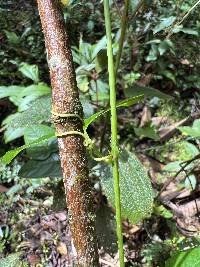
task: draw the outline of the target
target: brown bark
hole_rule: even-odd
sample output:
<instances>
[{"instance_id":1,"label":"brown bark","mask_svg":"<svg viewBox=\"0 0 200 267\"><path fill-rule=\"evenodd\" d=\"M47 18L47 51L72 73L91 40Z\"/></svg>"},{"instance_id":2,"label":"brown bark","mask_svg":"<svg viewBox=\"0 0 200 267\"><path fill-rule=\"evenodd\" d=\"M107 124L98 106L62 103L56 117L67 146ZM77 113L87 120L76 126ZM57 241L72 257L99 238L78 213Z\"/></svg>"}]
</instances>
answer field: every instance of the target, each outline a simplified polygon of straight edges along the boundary
<instances>
[{"instance_id":1,"label":"brown bark","mask_svg":"<svg viewBox=\"0 0 200 267\"><path fill-rule=\"evenodd\" d=\"M83 137L79 135L64 135L69 131L82 131L82 121L78 118L73 117L63 118L60 116L55 121L56 132L64 136L58 138L59 151L64 180L64 185L67 198L67 203L70 222L70 227L72 235L72 243L75 248L76 266L99 267L95 231L95 217L93 211L93 203L90 184L88 174L88 169ZM58 0L37 0L43 30L45 38L45 43L48 54L48 61L50 72L52 88L52 109L54 113L64 114L78 114L82 119L83 115L82 107L79 100L79 96L68 37L64 23L62 11Z\"/></svg>"}]
</instances>

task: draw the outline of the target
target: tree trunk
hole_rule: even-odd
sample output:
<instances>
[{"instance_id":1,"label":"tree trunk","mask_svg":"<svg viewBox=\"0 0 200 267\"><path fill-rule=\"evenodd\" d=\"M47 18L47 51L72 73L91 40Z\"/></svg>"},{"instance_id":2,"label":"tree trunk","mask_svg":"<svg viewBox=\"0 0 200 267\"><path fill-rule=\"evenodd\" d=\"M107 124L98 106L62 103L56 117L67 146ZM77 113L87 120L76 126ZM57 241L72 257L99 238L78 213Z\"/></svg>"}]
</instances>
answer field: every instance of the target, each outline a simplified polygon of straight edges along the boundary
<instances>
[{"instance_id":1,"label":"tree trunk","mask_svg":"<svg viewBox=\"0 0 200 267\"><path fill-rule=\"evenodd\" d=\"M55 116L54 119L58 139L59 150L64 180L64 184L67 202L70 224L70 228L72 235L72 245L75 249L74 254L76 261L75 266L99 267L95 229L95 217L93 211L93 202L90 183L88 175L88 170L85 147L84 146L84 138L76 133L69 135L69 131L77 131L82 132L83 124L81 118L83 118L83 113L78 91L72 57L67 33L65 27L62 11L58 0L37 0L43 30L45 38L45 43L48 54L48 62L50 71L52 90L52 111ZM68 114L75 114L70 116Z\"/></svg>"}]
</instances>

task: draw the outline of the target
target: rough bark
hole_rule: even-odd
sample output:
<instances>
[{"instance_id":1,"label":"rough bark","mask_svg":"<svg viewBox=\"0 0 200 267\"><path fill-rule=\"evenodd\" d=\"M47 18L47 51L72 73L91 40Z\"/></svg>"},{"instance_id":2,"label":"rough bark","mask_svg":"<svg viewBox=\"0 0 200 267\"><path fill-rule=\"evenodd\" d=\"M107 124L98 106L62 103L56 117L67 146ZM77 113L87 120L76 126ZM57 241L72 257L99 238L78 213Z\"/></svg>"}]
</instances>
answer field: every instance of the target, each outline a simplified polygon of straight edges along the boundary
<instances>
[{"instance_id":1,"label":"rough bark","mask_svg":"<svg viewBox=\"0 0 200 267\"><path fill-rule=\"evenodd\" d=\"M90 184L88 174L88 169L83 137L77 134L71 135L64 135L69 131L82 131L82 122L79 118L73 117L64 118L60 115L55 121L56 132L63 136L58 139L59 150L64 180L64 185L66 194L67 204L70 221L70 228L72 235L72 241L75 252L76 262L75 266L99 267L96 241L95 232L95 217L93 211L93 203ZM62 114L76 114L83 118L83 112L79 97L71 51L61 8L58 0L37 0L43 30L45 38L45 43L48 55L48 63L50 71L52 90L52 112Z\"/></svg>"}]
</instances>

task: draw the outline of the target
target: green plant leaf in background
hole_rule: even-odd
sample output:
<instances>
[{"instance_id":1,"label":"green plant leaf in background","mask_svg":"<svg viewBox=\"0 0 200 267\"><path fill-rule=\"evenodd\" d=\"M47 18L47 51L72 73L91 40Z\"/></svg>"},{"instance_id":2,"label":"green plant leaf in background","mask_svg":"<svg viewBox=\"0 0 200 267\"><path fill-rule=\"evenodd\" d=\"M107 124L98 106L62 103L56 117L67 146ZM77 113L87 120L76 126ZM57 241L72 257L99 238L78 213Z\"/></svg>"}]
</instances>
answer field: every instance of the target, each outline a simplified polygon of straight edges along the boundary
<instances>
[{"instance_id":1,"label":"green plant leaf in background","mask_svg":"<svg viewBox=\"0 0 200 267\"><path fill-rule=\"evenodd\" d=\"M126 97L132 97L143 94L142 95L146 96L144 97L158 97L162 99L169 100L173 98L171 96L164 93L152 87L147 86L149 87L139 85L137 84L133 84L131 87L127 88L124 92Z\"/></svg>"},{"instance_id":2,"label":"green plant leaf in background","mask_svg":"<svg viewBox=\"0 0 200 267\"><path fill-rule=\"evenodd\" d=\"M164 166L163 170L167 172L172 173L172 174L177 172L181 170L182 166L182 165L185 161L190 160L194 158L195 158L195 156L199 155L199 151L197 147L194 145L188 142L184 141L183 144L181 152L183 153L184 158L180 159L182 160L178 160L171 162L170 162ZM196 162L197 164L198 159L197 159L188 164L187 167L184 169L188 170L195 166Z\"/></svg>"},{"instance_id":3,"label":"green plant leaf in background","mask_svg":"<svg viewBox=\"0 0 200 267\"><path fill-rule=\"evenodd\" d=\"M52 135L53 137L49 139L44 142L34 146L26 149L27 150L27 154L31 157L31 159L43 160L48 158L52 153L58 151L57 139L55 136L55 129L46 125L33 125L31 126L26 128L24 132L24 137L25 145L27 145L34 142L40 138L44 137L42 136L47 136Z\"/></svg>"},{"instance_id":4,"label":"green plant leaf in background","mask_svg":"<svg viewBox=\"0 0 200 267\"><path fill-rule=\"evenodd\" d=\"M39 70L37 65L32 65L25 63L21 63L19 69L20 72L26 77L31 79L32 80L36 83L40 82L39 81Z\"/></svg>"},{"instance_id":5,"label":"green plant leaf in background","mask_svg":"<svg viewBox=\"0 0 200 267\"><path fill-rule=\"evenodd\" d=\"M42 96L49 95L51 94L51 88L45 84L43 83L36 84L34 84L26 87L22 86L18 86L12 85L14 86L0 86L0 98L10 97L9 98L9 100L15 104L17 107L18 105L18 111L22 111L26 110L29 106L31 102Z\"/></svg>"},{"instance_id":6,"label":"green plant leaf in background","mask_svg":"<svg viewBox=\"0 0 200 267\"><path fill-rule=\"evenodd\" d=\"M91 100L95 102L97 101L99 103L104 106L104 105L108 103L109 99L109 88L108 84L100 79L96 80L97 81L91 80L90 83L90 90Z\"/></svg>"},{"instance_id":7,"label":"green plant leaf in background","mask_svg":"<svg viewBox=\"0 0 200 267\"><path fill-rule=\"evenodd\" d=\"M192 174L187 177L186 178L184 182L185 188L189 189L190 190L195 190L197 182L197 180L195 176L195 175Z\"/></svg>"},{"instance_id":8,"label":"green plant leaf in background","mask_svg":"<svg viewBox=\"0 0 200 267\"><path fill-rule=\"evenodd\" d=\"M123 74L123 79L125 87L126 88L136 82L141 76L141 74L136 72L131 72L129 73L128 73L124 75Z\"/></svg>"},{"instance_id":9,"label":"green plant leaf in background","mask_svg":"<svg viewBox=\"0 0 200 267\"><path fill-rule=\"evenodd\" d=\"M154 214L161 216L167 219L171 218L173 217L173 213L169 210L164 207L163 205L158 205L160 206L155 205L154 208Z\"/></svg>"},{"instance_id":10,"label":"green plant leaf in background","mask_svg":"<svg viewBox=\"0 0 200 267\"><path fill-rule=\"evenodd\" d=\"M175 33L182 32L186 34L198 36L198 32L195 30L188 28L183 28L183 25L179 25L177 26L174 28L173 28L172 32Z\"/></svg>"},{"instance_id":11,"label":"green plant leaf in background","mask_svg":"<svg viewBox=\"0 0 200 267\"><path fill-rule=\"evenodd\" d=\"M19 44L20 42L20 37L14 32L9 31L5 30L4 31L5 33L9 43L14 46Z\"/></svg>"},{"instance_id":12,"label":"green plant leaf in background","mask_svg":"<svg viewBox=\"0 0 200 267\"><path fill-rule=\"evenodd\" d=\"M80 100L83 108L84 116L85 119L93 115L94 113L94 107L91 103L91 102L88 98L88 97L82 94L80 94Z\"/></svg>"},{"instance_id":13,"label":"green plant leaf in background","mask_svg":"<svg viewBox=\"0 0 200 267\"><path fill-rule=\"evenodd\" d=\"M160 71L160 74L171 80L176 84L176 78L174 74L174 72L167 70L162 70L164 71Z\"/></svg>"},{"instance_id":14,"label":"green plant leaf in background","mask_svg":"<svg viewBox=\"0 0 200 267\"><path fill-rule=\"evenodd\" d=\"M14 114L12 114L5 119L2 124L5 128L4 136L5 140L6 144L7 143L21 136L23 136L25 128L34 125L42 124L44 122L51 122L51 97L49 96L44 96L39 98L32 102L31 103L28 109L22 112L18 112Z\"/></svg>"},{"instance_id":15,"label":"green plant leaf in background","mask_svg":"<svg viewBox=\"0 0 200 267\"><path fill-rule=\"evenodd\" d=\"M196 119L193 123L193 125L191 126L186 126L178 127L178 128L182 133L183 135L187 135L192 137L195 138L199 138L200 136L200 119Z\"/></svg>"},{"instance_id":16,"label":"green plant leaf in background","mask_svg":"<svg viewBox=\"0 0 200 267\"><path fill-rule=\"evenodd\" d=\"M120 152L119 164L121 196L122 216L129 219L131 223L137 223L143 219L151 214L153 205L153 192L150 180L143 166L134 153L133 153L124 150ZM112 205L114 205L114 193L112 176L110 167L105 165L101 168L101 181L105 194L108 198Z\"/></svg>"},{"instance_id":17,"label":"green plant leaf in background","mask_svg":"<svg viewBox=\"0 0 200 267\"><path fill-rule=\"evenodd\" d=\"M95 68L97 72L98 73L99 73L106 68L107 64L107 54L106 50L100 50L95 59Z\"/></svg>"},{"instance_id":18,"label":"green plant leaf in background","mask_svg":"<svg viewBox=\"0 0 200 267\"><path fill-rule=\"evenodd\" d=\"M154 34L159 32L167 28L173 24L176 19L176 18L175 16L171 16L167 18L163 18L159 21L162 21L154 28L153 32Z\"/></svg>"},{"instance_id":19,"label":"green plant leaf in background","mask_svg":"<svg viewBox=\"0 0 200 267\"><path fill-rule=\"evenodd\" d=\"M166 261L165 267L199 267L200 265L200 247L196 247L185 251L181 251L174 253L174 255Z\"/></svg>"},{"instance_id":20,"label":"green plant leaf in background","mask_svg":"<svg viewBox=\"0 0 200 267\"><path fill-rule=\"evenodd\" d=\"M141 100L142 98L143 100L143 95L139 95L135 96L131 98L123 100L117 103L116 106L117 108L122 107L128 107L135 104ZM90 118L85 119L84 124L84 129L86 130L90 124L96 120L98 118L106 113L110 111L110 108L106 109L105 109L98 112L89 117Z\"/></svg>"},{"instance_id":21,"label":"green plant leaf in background","mask_svg":"<svg viewBox=\"0 0 200 267\"><path fill-rule=\"evenodd\" d=\"M7 164L8 164L21 152L26 149L40 144L44 142L53 137L55 137L55 135L50 134L46 136L44 136L42 137L33 142L26 145L24 145L13 150L11 150L7 152L6 152L4 156L0 158L0 162L1 162L6 165Z\"/></svg>"},{"instance_id":22,"label":"green plant leaf in background","mask_svg":"<svg viewBox=\"0 0 200 267\"><path fill-rule=\"evenodd\" d=\"M107 36L103 36L97 43L93 45L92 57L93 61L95 58L101 50L106 49L107 42L106 37Z\"/></svg>"},{"instance_id":23,"label":"green plant leaf in background","mask_svg":"<svg viewBox=\"0 0 200 267\"><path fill-rule=\"evenodd\" d=\"M156 141L160 140L160 138L157 132L156 131L155 126L151 124L147 124L145 127L135 128L134 127L135 134L141 138L146 137L152 139Z\"/></svg>"},{"instance_id":24,"label":"green plant leaf in background","mask_svg":"<svg viewBox=\"0 0 200 267\"><path fill-rule=\"evenodd\" d=\"M19 267L20 265L20 259L21 253L13 253L2 259L0 259L0 267Z\"/></svg>"},{"instance_id":25,"label":"green plant leaf in background","mask_svg":"<svg viewBox=\"0 0 200 267\"><path fill-rule=\"evenodd\" d=\"M30 160L26 163L24 164L20 170L18 175L23 178L39 178L49 177L51 178L62 177L62 173L59 155L56 153L52 153L50 157L44 160Z\"/></svg>"}]
</instances>

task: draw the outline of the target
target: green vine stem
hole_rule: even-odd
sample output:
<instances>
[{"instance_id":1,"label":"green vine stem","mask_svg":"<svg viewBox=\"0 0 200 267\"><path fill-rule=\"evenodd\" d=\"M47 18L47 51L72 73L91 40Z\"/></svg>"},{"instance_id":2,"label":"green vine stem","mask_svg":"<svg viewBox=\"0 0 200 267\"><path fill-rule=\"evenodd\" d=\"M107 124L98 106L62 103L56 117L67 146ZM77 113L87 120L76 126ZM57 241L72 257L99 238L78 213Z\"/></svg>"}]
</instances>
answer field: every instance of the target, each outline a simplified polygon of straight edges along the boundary
<instances>
[{"instance_id":1,"label":"green vine stem","mask_svg":"<svg viewBox=\"0 0 200 267\"><path fill-rule=\"evenodd\" d=\"M120 30L121 30L119 42L119 46L116 58L115 69L115 73L116 75L119 67L120 62L123 49L125 36L127 25L128 16L128 12L129 8L130 0L125 0L125 6L123 12L122 18L121 21L121 25Z\"/></svg>"},{"instance_id":2,"label":"green vine stem","mask_svg":"<svg viewBox=\"0 0 200 267\"><path fill-rule=\"evenodd\" d=\"M118 156L119 152L118 152L117 129L117 122L116 99L116 90L115 71L113 57L112 43L111 30L111 24L109 4L109 0L104 0L104 11L106 31L107 41L107 46L108 66L109 78L110 96L111 118L111 151L112 159L113 177L114 181L115 201L116 214L117 232L118 242L120 262L120 267L124 267L124 260L123 241L122 230L121 215L120 192L119 179Z\"/></svg>"}]
</instances>

